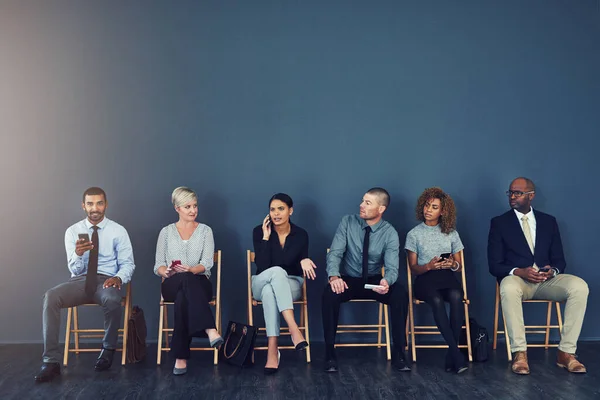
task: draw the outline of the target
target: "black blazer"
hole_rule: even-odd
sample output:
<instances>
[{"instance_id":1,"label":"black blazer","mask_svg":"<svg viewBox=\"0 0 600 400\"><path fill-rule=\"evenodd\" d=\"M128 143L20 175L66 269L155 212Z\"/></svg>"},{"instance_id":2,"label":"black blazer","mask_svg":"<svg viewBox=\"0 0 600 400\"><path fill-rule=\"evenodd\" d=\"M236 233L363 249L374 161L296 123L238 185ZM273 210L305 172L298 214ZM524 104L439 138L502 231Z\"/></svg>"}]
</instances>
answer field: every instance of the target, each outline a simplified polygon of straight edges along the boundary
<instances>
[{"instance_id":1,"label":"black blazer","mask_svg":"<svg viewBox=\"0 0 600 400\"><path fill-rule=\"evenodd\" d=\"M566 266L560 234L556 219L552 216L533 209L536 225L535 255L531 253L524 234L514 210L511 210L492 219L488 239L488 261L490 273L496 277L499 283L514 268L526 268L535 264L541 268L546 265L556 268L560 274L564 272Z\"/></svg>"}]
</instances>

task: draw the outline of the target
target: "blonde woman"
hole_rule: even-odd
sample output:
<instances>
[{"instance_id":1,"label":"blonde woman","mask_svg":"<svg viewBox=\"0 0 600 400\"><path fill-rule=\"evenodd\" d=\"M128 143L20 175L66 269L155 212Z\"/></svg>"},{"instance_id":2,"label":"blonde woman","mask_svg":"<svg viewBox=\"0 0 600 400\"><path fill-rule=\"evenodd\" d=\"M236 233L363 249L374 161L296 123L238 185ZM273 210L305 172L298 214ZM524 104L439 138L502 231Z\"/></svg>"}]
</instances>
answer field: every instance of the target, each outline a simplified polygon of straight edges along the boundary
<instances>
[{"instance_id":1,"label":"blonde woman","mask_svg":"<svg viewBox=\"0 0 600 400\"><path fill-rule=\"evenodd\" d=\"M158 237L154 273L164 279L161 288L164 300L175 304L175 321L171 349L176 360L173 372L176 376L187 373L187 361L190 356L190 344L193 337L209 337L211 347L218 347L224 342L215 327L214 317L208 303L212 298L212 286L209 280L214 254L214 241L211 228L196 221L198 214L198 204L196 192L186 187L177 187L172 194L172 202L179 217L178 221L163 228Z\"/></svg>"}]
</instances>

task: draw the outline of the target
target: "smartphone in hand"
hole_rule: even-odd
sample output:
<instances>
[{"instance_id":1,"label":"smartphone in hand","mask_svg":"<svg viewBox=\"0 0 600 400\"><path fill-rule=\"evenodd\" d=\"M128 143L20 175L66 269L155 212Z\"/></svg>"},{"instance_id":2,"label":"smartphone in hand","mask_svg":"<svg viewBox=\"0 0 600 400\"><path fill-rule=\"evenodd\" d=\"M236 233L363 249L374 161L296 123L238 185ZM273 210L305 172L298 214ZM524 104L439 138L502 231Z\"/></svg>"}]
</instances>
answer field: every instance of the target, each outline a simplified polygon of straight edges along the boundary
<instances>
[{"instance_id":1,"label":"smartphone in hand","mask_svg":"<svg viewBox=\"0 0 600 400\"><path fill-rule=\"evenodd\" d=\"M372 289L370 290L376 289L383 290L384 288L384 286L380 285L368 284L364 284L364 288L367 289Z\"/></svg>"},{"instance_id":2,"label":"smartphone in hand","mask_svg":"<svg viewBox=\"0 0 600 400\"><path fill-rule=\"evenodd\" d=\"M446 260L450 258L451 257L451 253L444 253L440 255L440 257L442 260Z\"/></svg>"},{"instance_id":3,"label":"smartphone in hand","mask_svg":"<svg viewBox=\"0 0 600 400\"><path fill-rule=\"evenodd\" d=\"M87 233L79 233L78 236L79 240L83 240L84 242L88 242L90 241L89 234Z\"/></svg>"}]
</instances>

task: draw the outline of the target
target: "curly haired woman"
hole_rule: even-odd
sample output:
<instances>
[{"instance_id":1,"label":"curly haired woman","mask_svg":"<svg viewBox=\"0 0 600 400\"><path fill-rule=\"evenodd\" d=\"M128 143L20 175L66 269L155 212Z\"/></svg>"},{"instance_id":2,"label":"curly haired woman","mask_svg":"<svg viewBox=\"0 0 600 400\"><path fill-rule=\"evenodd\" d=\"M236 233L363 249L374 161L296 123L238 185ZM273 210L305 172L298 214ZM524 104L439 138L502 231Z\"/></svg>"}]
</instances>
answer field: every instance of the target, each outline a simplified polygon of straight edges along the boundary
<instances>
[{"instance_id":1,"label":"curly haired woman","mask_svg":"<svg viewBox=\"0 0 600 400\"><path fill-rule=\"evenodd\" d=\"M449 347L445 363L446 371L451 372L462 373L468 369L465 359L458 347L458 340L464 316L463 301L463 292L460 284L453 274L461 269L459 253L464 247L456 230L456 211L454 203L450 196L437 187L425 189L417 201L416 211L416 219L422 222L411 230L407 235L405 246L411 270L417 277L414 284L414 296L431 306L436 324ZM450 316L446 315L445 302L450 304Z\"/></svg>"}]
</instances>

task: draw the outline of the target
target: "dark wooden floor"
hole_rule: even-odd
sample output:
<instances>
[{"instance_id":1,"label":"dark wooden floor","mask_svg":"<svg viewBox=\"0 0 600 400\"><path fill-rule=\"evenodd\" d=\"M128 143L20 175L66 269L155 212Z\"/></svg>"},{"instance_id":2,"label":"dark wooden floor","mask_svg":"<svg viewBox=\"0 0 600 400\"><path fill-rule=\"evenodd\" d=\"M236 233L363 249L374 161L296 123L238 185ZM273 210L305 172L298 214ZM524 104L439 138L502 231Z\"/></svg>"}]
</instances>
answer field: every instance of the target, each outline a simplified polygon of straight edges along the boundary
<instances>
[{"instance_id":1,"label":"dark wooden floor","mask_svg":"<svg viewBox=\"0 0 600 400\"><path fill-rule=\"evenodd\" d=\"M64 368L62 376L51 383L35 384L33 378L40 365L41 345L0 345L0 399L222 399L449 399L600 399L600 342L580 344L580 358L590 371L586 376L570 374L554 365L556 350L530 349L529 356L532 373L529 377L511 374L504 350L498 351L485 363L473 363L469 371L458 376L444 372L442 358L445 350L419 350L417 362L410 373L392 371L383 351L371 348L338 350L340 369L339 374L326 374L323 370L322 346L313 345L313 363L306 365L303 355L288 351L283 351L279 374L264 377L263 371L265 352L257 352L257 365L251 368L239 369L223 363L216 367L212 365L212 352L194 353L186 376L174 377L171 372L173 364L169 358L160 366L155 365L155 350L149 349L148 359L144 362L124 367L115 364L108 372L98 373L93 370L95 354L73 355L68 368Z\"/></svg>"}]
</instances>

